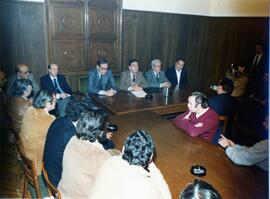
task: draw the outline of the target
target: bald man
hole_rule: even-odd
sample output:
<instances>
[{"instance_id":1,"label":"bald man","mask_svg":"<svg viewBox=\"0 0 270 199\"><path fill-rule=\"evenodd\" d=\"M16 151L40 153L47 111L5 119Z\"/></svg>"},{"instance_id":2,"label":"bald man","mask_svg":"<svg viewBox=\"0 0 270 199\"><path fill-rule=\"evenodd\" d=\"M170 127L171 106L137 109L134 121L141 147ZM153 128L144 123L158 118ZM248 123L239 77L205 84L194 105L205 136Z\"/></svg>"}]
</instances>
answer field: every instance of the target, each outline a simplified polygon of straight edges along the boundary
<instances>
[{"instance_id":1,"label":"bald man","mask_svg":"<svg viewBox=\"0 0 270 199\"><path fill-rule=\"evenodd\" d=\"M7 98L11 96L11 88L13 83L18 79L28 79L32 81L33 89L34 94L38 92L39 88L39 87L33 76L30 71L28 66L24 64L18 64L15 71L16 71L16 74L11 75L13 76L8 77L8 81L6 87L6 96Z\"/></svg>"}]
</instances>

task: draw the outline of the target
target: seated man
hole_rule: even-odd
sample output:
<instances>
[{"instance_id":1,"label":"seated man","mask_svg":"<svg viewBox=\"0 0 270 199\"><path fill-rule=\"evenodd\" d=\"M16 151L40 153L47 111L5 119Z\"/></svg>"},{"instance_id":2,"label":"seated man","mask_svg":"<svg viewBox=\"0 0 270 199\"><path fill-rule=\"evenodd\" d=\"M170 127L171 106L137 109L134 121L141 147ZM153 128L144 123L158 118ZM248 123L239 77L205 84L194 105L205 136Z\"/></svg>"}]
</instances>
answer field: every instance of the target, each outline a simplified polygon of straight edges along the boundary
<instances>
[{"instance_id":1,"label":"seated man","mask_svg":"<svg viewBox=\"0 0 270 199\"><path fill-rule=\"evenodd\" d=\"M72 93L72 91L68 84L64 75L58 74L58 65L53 63L52 63L48 65L48 74L45 75L40 78L41 89L44 90L46 90L52 93L56 93L56 95L58 110L60 116L64 116L65 112L65 109L69 99L68 98Z\"/></svg>"},{"instance_id":2,"label":"seated man","mask_svg":"<svg viewBox=\"0 0 270 199\"><path fill-rule=\"evenodd\" d=\"M268 171L268 150L269 144L268 139L260 141L251 147L241 146L228 139L222 135L221 134L222 138L219 140L219 144L224 148L227 155L235 164L242 165L250 166L251 165L255 165L266 171ZM263 123L264 127L268 130L268 115Z\"/></svg>"},{"instance_id":3,"label":"seated man","mask_svg":"<svg viewBox=\"0 0 270 199\"><path fill-rule=\"evenodd\" d=\"M217 113L212 110L208 105L207 97L202 93L198 92L193 92L190 97L189 95L188 102L188 107L189 111L186 112L181 114L174 119L174 124L180 128L184 129L190 136L195 137L199 136L200 137L206 140L211 141L218 127L218 117Z\"/></svg>"},{"instance_id":4,"label":"seated man","mask_svg":"<svg viewBox=\"0 0 270 199\"><path fill-rule=\"evenodd\" d=\"M81 101L74 99L76 98L71 98L67 105L65 112L65 117L58 117L49 127L46 139L44 150L43 159L45 167L48 173L48 176L52 184L57 187L59 182L61 178L62 170L62 165L63 155L65 148L71 137L75 135L76 131L76 126L79 119L82 113L90 111L91 106L85 101Z\"/></svg>"},{"instance_id":5,"label":"seated man","mask_svg":"<svg viewBox=\"0 0 270 199\"><path fill-rule=\"evenodd\" d=\"M138 130L129 136L126 140L123 147L121 156L115 156L108 159L102 166L98 173L90 199L108 199L106 198L119 199L172 199L171 194L167 184L160 171L152 160L155 148L151 135L143 130ZM109 191L103 191L105 190L111 190Z\"/></svg>"},{"instance_id":6,"label":"seated man","mask_svg":"<svg viewBox=\"0 0 270 199\"><path fill-rule=\"evenodd\" d=\"M108 96L112 96L116 94L118 89L117 88L112 72L108 67L108 62L106 59L100 58L102 59L98 59L97 62L96 68L93 69L89 71L88 78L88 93L91 94L96 94Z\"/></svg>"},{"instance_id":7,"label":"seated man","mask_svg":"<svg viewBox=\"0 0 270 199\"><path fill-rule=\"evenodd\" d=\"M209 104L210 107L219 115L224 115L228 117L228 118L232 118L234 115L236 107L236 100L235 98L231 96L232 90L233 92L234 86L232 80L231 80L227 78L222 78L224 79L220 80L216 90L218 95L213 97L208 98Z\"/></svg>"},{"instance_id":8,"label":"seated man","mask_svg":"<svg viewBox=\"0 0 270 199\"><path fill-rule=\"evenodd\" d=\"M185 65L185 63L184 59L181 58L177 58L175 62L175 65L168 68L167 68L166 72L166 76L171 83L172 84L172 88L175 88L177 90L182 87L188 86L187 85L187 73Z\"/></svg>"},{"instance_id":9,"label":"seated man","mask_svg":"<svg viewBox=\"0 0 270 199\"><path fill-rule=\"evenodd\" d=\"M129 70L127 71L122 72L121 77L120 84L120 88L121 90L130 91L137 91L142 90L147 87L147 83L141 71L139 71L139 64L138 60L134 59L131 59L129 62Z\"/></svg>"},{"instance_id":10,"label":"seated man","mask_svg":"<svg viewBox=\"0 0 270 199\"><path fill-rule=\"evenodd\" d=\"M165 74L161 69L161 61L157 59L151 61L151 69L145 73L145 78L148 84L148 87L157 88L169 88L171 85L167 78L166 78Z\"/></svg>"},{"instance_id":11,"label":"seated man","mask_svg":"<svg viewBox=\"0 0 270 199\"><path fill-rule=\"evenodd\" d=\"M18 64L15 70L16 72L17 73L9 77L8 78L8 79L6 87L6 97L8 98L12 95L11 92L13 83L18 79L28 79L32 81L33 89L34 94L35 94L39 91L39 87L33 76L30 71L28 66L24 64Z\"/></svg>"}]
</instances>

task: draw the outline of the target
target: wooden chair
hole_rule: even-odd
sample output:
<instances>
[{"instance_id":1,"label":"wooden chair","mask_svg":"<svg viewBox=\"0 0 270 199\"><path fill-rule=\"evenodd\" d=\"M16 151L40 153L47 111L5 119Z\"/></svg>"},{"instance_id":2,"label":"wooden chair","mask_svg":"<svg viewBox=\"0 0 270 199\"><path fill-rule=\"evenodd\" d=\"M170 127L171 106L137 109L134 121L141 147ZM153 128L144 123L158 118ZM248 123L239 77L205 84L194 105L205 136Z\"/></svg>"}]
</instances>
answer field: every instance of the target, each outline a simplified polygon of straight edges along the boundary
<instances>
[{"instance_id":1,"label":"wooden chair","mask_svg":"<svg viewBox=\"0 0 270 199\"><path fill-rule=\"evenodd\" d=\"M22 177L24 177L24 172L22 170L22 159L20 154L22 154L19 152L23 150L20 150L20 140L18 135L16 135L15 138L15 150L16 154L17 166L17 170L16 187L16 191L19 192L20 192L20 185Z\"/></svg>"},{"instance_id":2,"label":"wooden chair","mask_svg":"<svg viewBox=\"0 0 270 199\"><path fill-rule=\"evenodd\" d=\"M30 185L34 188L36 195L37 198L42 198L39 182L36 167L36 162L35 160L33 161L26 157L19 148L22 162L21 166L25 176L24 185L23 198L29 198L29 185Z\"/></svg>"},{"instance_id":3,"label":"wooden chair","mask_svg":"<svg viewBox=\"0 0 270 199\"><path fill-rule=\"evenodd\" d=\"M42 170L43 176L45 180L47 187L48 187L50 196L54 196L56 198L61 199L61 194L58 189L54 187L54 186L50 181L48 177L47 171L45 169L44 163L42 163Z\"/></svg>"},{"instance_id":4,"label":"wooden chair","mask_svg":"<svg viewBox=\"0 0 270 199\"><path fill-rule=\"evenodd\" d=\"M224 115L220 115L218 116L219 122L223 124L224 125L220 127L222 128L221 134L224 135L225 135L227 129L228 121L228 117Z\"/></svg>"},{"instance_id":5,"label":"wooden chair","mask_svg":"<svg viewBox=\"0 0 270 199\"><path fill-rule=\"evenodd\" d=\"M219 121L219 127L216 132L212 140L213 145L214 144L218 144L218 141L220 137L220 135L225 135L227 129L228 121L228 117L223 115L219 115L218 117Z\"/></svg>"}]
</instances>

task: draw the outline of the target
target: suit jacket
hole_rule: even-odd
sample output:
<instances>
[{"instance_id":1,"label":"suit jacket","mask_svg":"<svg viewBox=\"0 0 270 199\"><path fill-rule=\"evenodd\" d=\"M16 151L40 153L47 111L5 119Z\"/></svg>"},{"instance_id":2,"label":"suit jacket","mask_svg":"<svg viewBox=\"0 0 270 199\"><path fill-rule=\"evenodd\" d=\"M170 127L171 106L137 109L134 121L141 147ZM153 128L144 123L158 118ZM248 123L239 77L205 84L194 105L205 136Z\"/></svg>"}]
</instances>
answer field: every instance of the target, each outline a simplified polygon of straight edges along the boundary
<instances>
[{"instance_id":1,"label":"suit jacket","mask_svg":"<svg viewBox=\"0 0 270 199\"><path fill-rule=\"evenodd\" d=\"M130 75L130 71L129 70L127 71L122 72L121 76L120 85L120 89L123 90L128 91L128 89L132 84L132 80ZM135 83L140 85L141 87L146 88L148 85L144 77L142 72L138 71L136 75Z\"/></svg>"},{"instance_id":2,"label":"suit jacket","mask_svg":"<svg viewBox=\"0 0 270 199\"><path fill-rule=\"evenodd\" d=\"M18 75L16 74L13 75L9 77L8 76L8 80L6 86L6 96L7 98L11 97L12 94L11 93L13 83L18 79ZM30 79L32 81L33 91L35 95L39 90L39 87L33 76L33 74L30 74L29 77L29 81Z\"/></svg>"},{"instance_id":3,"label":"suit jacket","mask_svg":"<svg viewBox=\"0 0 270 199\"><path fill-rule=\"evenodd\" d=\"M56 187L57 187L62 175L62 163L64 151L71 137L75 135L76 129L72 122L64 117L60 117L53 121L53 122L49 128L46 139L44 150L43 160L48 174L48 176L52 184Z\"/></svg>"},{"instance_id":4,"label":"suit jacket","mask_svg":"<svg viewBox=\"0 0 270 199\"><path fill-rule=\"evenodd\" d=\"M63 168L62 177L59 183L58 189L61 192L62 198L90 198L93 188L94 183L99 170L103 163L111 156L109 152L105 150L101 144L97 143L92 143L87 140L81 140L74 136L73 136L68 143L64 152L63 161Z\"/></svg>"},{"instance_id":5,"label":"suit jacket","mask_svg":"<svg viewBox=\"0 0 270 199\"><path fill-rule=\"evenodd\" d=\"M41 90L48 90L49 92L56 93L56 89L52 80L51 79L49 74L46 74L40 78ZM57 76L57 80L60 87L65 93L72 94L72 91L68 84L64 75L58 74Z\"/></svg>"},{"instance_id":6,"label":"suit jacket","mask_svg":"<svg viewBox=\"0 0 270 199\"><path fill-rule=\"evenodd\" d=\"M55 118L55 116L49 114L43 109L38 109L31 106L26 110L22 123L21 129L21 133L19 134L23 151L26 157L33 160L35 159L37 162L37 174L39 175L41 174L42 166L42 160L44 148L47 132L51 124Z\"/></svg>"},{"instance_id":7,"label":"suit jacket","mask_svg":"<svg viewBox=\"0 0 270 199\"><path fill-rule=\"evenodd\" d=\"M178 84L177 79L176 71L175 70L175 66L170 66L172 67L167 68L166 72L166 76L171 83L173 88ZM185 66L182 70L180 80L180 87L187 86L187 72Z\"/></svg>"},{"instance_id":8,"label":"suit jacket","mask_svg":"<svg viewBox=\"0 0 270 199\"><path fill-rule=\"evenodd\" d=\"M18 134L20 133L23 117L28 107L32 105L29 101L21 97L12 97L7 101L6 108L6 112L9 117L10 121L10 124L13 130Z\"/></svg>"},{"instance_id":9,"label":"suit jacket","mask_svg":"<svg viewBox=\"0 0 270 199\"><path fill-rule=\"evenodd\" d=\"M108 159L102 166L99 172L92 192L91 199L108 199L108 194L105 190L112 190L109 195L109 199L172 199L171 194L168 186L162 174L152 161L148 168L149 172L144 169L143 167L135 165L130 165L127 161L122 159L122 156L115 156Z\"/></svg>"},{"instance_id":10,"label":"suit jacket","mask_svg":"<svg viewBox=\"0 0 270 199\"><path fill-rule=\"evenodd\" d=\"M227 93L223 93L216 96L212 97L211 96L208 100L209 102L209 106L219 115L224 115L230 117L228 118L232 118L235 112L236 108L236 98L235 98L231 96Z\"/></svg>"},{"instance_id":11,"label":"suit jacket","mask_svg":"<svg viewBox=\"0 0 270 199\"><path fill-rule=\"evenodd\" d=\"M265 72L268 70L268 58L266 54L262 54L262 55L258 63L256 64L258 65L253 66L253 63L256 56L256 54L255 54L250 61L250 67L249 69L252 74L257 76L260 77Z\"/></svg>"},{"instance_id":12,"label":"suit jacket","mask_svg":"<svg viewBox=\"0 0 270 199\"><path fill-rule=\"evenodd\" d=\"M166 82L166 81L168 82L169 81L166 77L164 72L162 71L160 71L159 76L159 81L157 81L157 79L153 70L151 69L144 74L146 80L148 84L148 87L151 87L160 88L160 84Z\"/></svg>"},{"instance_id":13,"label":"suit jacket","mask_svg":"<svg viewBox=\"0 0 270 199\"><path fill-rule=\"evenodd\" d=\"M88 93L91 94L97 94L102 90L106 91L110 89L113 89L117 91L118 89L115 82L113 75L111 70L109 68L108 70L103 77L102 81L100 83L100 76L98 71L97 68L93 68L95 69L90 70L88 74Z\"/></svg>"}]
</instances>

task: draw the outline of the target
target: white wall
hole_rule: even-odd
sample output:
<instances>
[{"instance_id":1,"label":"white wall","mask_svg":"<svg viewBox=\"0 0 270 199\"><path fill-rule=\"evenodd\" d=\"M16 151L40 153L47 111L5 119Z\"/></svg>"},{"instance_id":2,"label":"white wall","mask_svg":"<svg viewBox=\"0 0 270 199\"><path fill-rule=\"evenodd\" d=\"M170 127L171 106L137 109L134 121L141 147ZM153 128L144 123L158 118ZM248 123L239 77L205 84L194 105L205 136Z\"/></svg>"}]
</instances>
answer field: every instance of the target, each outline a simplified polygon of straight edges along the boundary
<instances>
[{"instance_id":1,"label":"white wall","mask_svg":"<svg viewBox=\"0 0 270 199\"><path fill-rule=\"evenodd\" d=\"M123 0L123 9L136 10L150 11L163 12L183 14L202 15L213 16L269 16L269 0Z\"/></svg>"}]
</instances>

